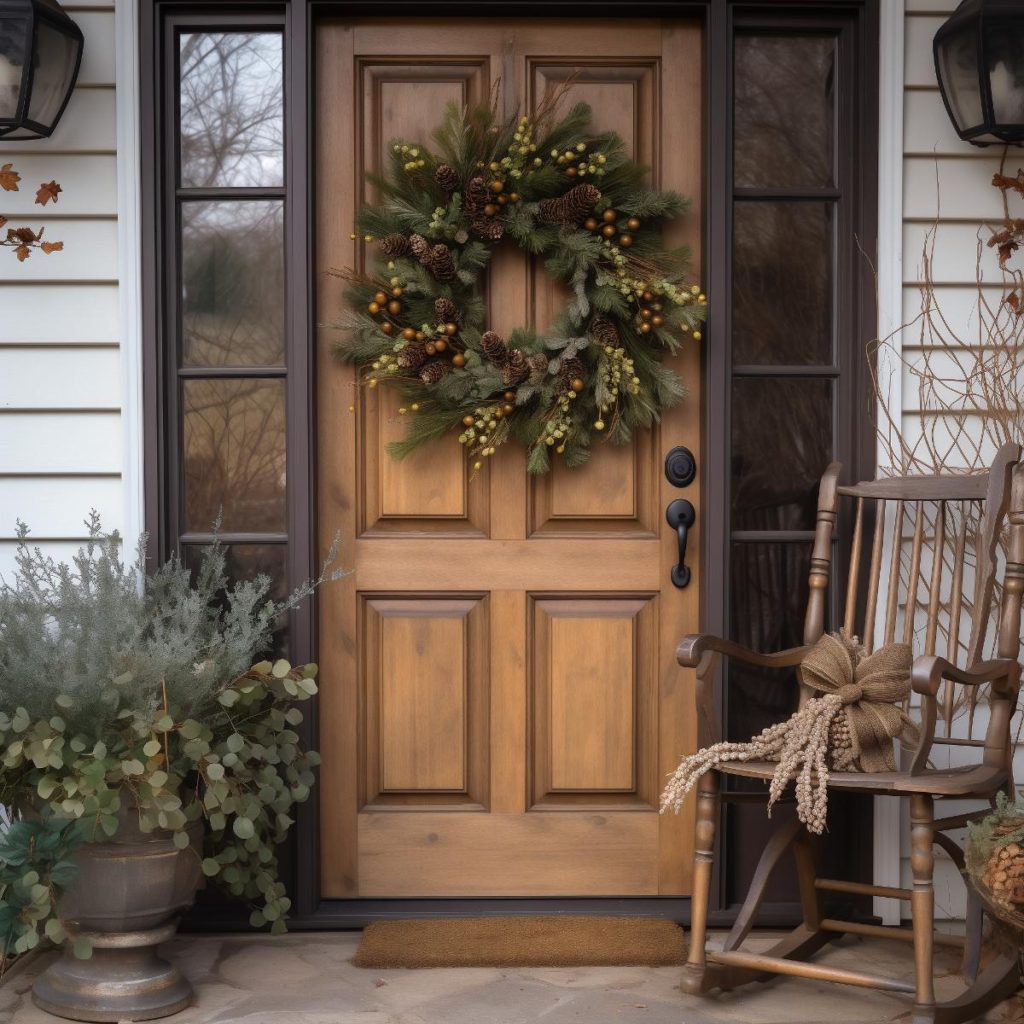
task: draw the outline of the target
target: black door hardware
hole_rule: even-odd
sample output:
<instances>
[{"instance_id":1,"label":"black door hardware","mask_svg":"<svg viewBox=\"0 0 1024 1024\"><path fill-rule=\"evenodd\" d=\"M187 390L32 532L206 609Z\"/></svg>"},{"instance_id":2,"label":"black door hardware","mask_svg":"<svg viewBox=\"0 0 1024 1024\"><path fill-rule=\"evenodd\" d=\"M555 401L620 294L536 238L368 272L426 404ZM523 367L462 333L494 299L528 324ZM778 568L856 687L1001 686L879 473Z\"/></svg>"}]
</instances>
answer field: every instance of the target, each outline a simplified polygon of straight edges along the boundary
<instances>
[{"instance_id":1,"label":"black door hardware","mask_svg":"<svg viewBox=\"0 0 1024 1024\"><path fill-rule=\"evenodd\" d=\"M685 564L688 530L695 524L695 509L690 501L683 499L675 499L668 506L666 510L666 519L669 525L677 530L678 536L678 564L671 569L671 580L677 588L685 588L691 581L691 569Z\"/></svg>"},{"instance_id":2,"label":"black door hardware","mask_svg":"<svg viewBox=\"0 0 1024 1024\"><path fill-rule=\"evenodd\" d=\"M675 446L666 456L664 469L666 478L673 486L680 488L686 487L693 482L696 474L696 461L691 451L684 446Z\"/></svg>"}]
</instances>

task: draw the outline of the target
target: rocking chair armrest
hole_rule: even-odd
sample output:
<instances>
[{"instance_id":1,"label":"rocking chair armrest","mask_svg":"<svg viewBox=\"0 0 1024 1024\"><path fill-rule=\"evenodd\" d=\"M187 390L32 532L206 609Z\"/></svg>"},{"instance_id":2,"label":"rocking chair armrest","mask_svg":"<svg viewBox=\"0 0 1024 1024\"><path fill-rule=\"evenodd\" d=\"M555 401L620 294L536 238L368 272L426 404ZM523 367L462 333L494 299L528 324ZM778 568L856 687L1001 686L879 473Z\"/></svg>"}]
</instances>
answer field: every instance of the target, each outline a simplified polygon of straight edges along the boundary
<instances>
[{"instance_id":1,"label":"rocking chair armrest","mask_svg":"<svg viewBox=\"0 0 1024 1024\"><path fill-rule=\"evenodd\" d=\"M962 669L946 659L932 655L918 657L914 662L911 671L911 683L914 691L927 698L935 698L943 680L950 680L968 686L978 686L990 682L995 693L1002 697L1016 698L1020 685L1020 665L1014 659L996 659L977 663L969 669Z\"/></svg>"},{"instance_id":2,"label":"rocking chair armrest","mask_svg":"<svg viewBox=\"0 0 1024 1024\"><path fill-rule=\"evenodd\" d=\"M808 645L771 653L760 653L738 644L710 634L690 634L683 637L677 647L677 659L680 666L697 669L706 654L713 653L733 658L758 667L779 668L800 665L810 648Z\"/></svg>"}]
</instances>

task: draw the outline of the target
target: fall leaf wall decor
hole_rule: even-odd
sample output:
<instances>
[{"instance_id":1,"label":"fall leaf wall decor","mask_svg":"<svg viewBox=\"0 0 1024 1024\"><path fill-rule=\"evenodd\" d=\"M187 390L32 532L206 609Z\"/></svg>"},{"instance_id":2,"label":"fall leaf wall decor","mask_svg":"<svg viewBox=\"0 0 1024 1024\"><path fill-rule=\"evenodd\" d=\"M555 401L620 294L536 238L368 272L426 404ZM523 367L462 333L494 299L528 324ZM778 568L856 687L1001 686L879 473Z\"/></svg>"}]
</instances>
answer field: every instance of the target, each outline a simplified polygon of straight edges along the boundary
<instances>
[{"instance_id":1,"label":"fall leaf wall decor","mask_svg":"<svg viewBox=\"0 0 1024 1024\"><path fill-rule=\"evenodd\" d=\"M48 255L63 250L64 242L44 240L44 228L40 227L37 231L25 226L7 228L5 237L0 239L0 245L12 249L19 262L23 262L31 256L33 249L37 249ZM19 191L20 176L13 168L12 162L0 165L0 189L5 192L14 192ZM35 204L45 206L51 201L56 204L62 188L54 179L47 183L41 183L36 193ZM10 219L0 214L0 230L6 227Z\"/></svg>"}]
</instances>

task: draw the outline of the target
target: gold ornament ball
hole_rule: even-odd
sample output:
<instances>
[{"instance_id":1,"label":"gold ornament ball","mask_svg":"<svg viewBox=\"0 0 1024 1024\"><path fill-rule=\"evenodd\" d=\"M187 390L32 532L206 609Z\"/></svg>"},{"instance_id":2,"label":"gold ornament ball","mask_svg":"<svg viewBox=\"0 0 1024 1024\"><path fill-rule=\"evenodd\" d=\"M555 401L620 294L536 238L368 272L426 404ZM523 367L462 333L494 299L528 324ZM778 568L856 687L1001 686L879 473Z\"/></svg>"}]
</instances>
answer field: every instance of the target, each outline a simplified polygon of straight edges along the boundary
<instances>
[{"instance_id":1,"label":"gold ornament ball","mask_svg":"<svg viewBox=\"0 0 1024 1024\"><path fill-rule=\"evenodd\" d=\"M605 428L605 424L603 420L599 419L594 423L594 429L602 432Z\"/></svg>"},{"instance_id":2,"label":"gold ornament ball","mask_svg":"<svg viewBox=\"0 0 1024 1024\"><path fill-rule=\"evenodd\" d=\"M475 423L475 418L471 415L465 415L462 420L463 425L467 427L472 427Z\"/></svg>"},{"instance_id":3,"label":"gold ornament ball","mask_svg":"<svg viewBox=\"0 0 1024 1024\"><path fill-rule=\"evenodd\" d=\"M400 286L396 286L392 288L392 297L399 298L403 294L403 290Z\"/></svg>"},{"instance_id":4,"label":"gold ornament ball","mask_svg":"<svg viewBox=\"0 0 1024 1024\"><path fill-rule=\"evenodd\" d=\"M615 210L609 208L602 212L602 220L606 223L612 224L617 220L618 216Z\"/></svg>"},{"instance_id":5,"label":"gold ornament ball","mask_svg":"<svg viewBox=\"0 0 1024 1024\"><path fill-rule=\"evenodd\" d=\"M659 328L663 326L665 322L664 316L660 315L653 315L651 322L654 327Z\"/></svg>"},{"instance_id":6,"label":"gold ornament ball","mask_svg":"<svg viewBox=\"0 0 1024 1024\"><path fill-rule=\"evenodd\" d=\"M576 167L571 166L566 168L565 173L568 177L573 177L577 176L578 172Z\"/></svg>"},{"instance_id":7,"label":"gold ornament ball","mask_svg":"<svg viewBox=\"0 0 1024 1024\"><path fill-rule=\"evenodd\" d=\"M622 234L619 238L618 243L621 248L628 248L632 246L633 242L633 237L628 234Z\"/></svg>"},{"instance_id":8,"label":"gold ornament ball","mask_svg":"<svg viewBox=\"0 0 1024 1024\"><path fill-rule=\"evenodd\" d=\"M416 340L421 342L425 340L426 336L422 331L414 331L415 340Z\"/></svg>"},{"instance_id":9,"label":"gold ornament ball","mask_svg":"<svg viewBox=\"0 0 1024 1024\"><path fill-rule=\"evenodd\" d=\"M374 296L373 301L382 306L386 304L388 300L387 294L383 291L377 291Z\"/></svg>"},{"instance_id":10,"label":"gold ornament ball","mask_svg":"<svg viewBox=\"0 0 1024 1024\"><path fill-rule=\"evenodd\" d=\"M493 430L496 425L496 421L502 419L505 415L500 407L495 409L494 414L494 418L489 425Z\"/></svg>"},{"instance_id":11,"label":"gold ornament ball","mask_svg":"<svg viewBox=\"0 0 1024 1024\"><path fill-rule=\"evenodd\" d=\"M425 351L428 355L432 355L436 354L437 349L433 342L428 342L425 346Z\"/></svg>"},{"instance_id":12,"label":"gold ornament ball","mask_svg":"<svg viewBox=\"0 0 1024 1024\"><path fill-rule=\"evenodd\" d=\"M583 222L583 227L588 231L592 232L597 230L599 226L599 223L595 217L589 217Z\"/></svg>"},{"instance_id":13,"label":"gold ornament ball","mask_svg":"<svg viewBox=\"0 0 1024 1024\"><path fill-rule=\"evenodd\" d=\"M379 314L381 307L377 302L373 301L368 304L367 309L371 315L375 315Z\"/></svg>"},{"instance_id":14,"label":"gold ornament ball","mask_svg":"<svg viewBox=\"0 0 1024 1024\"><path fill-rule=\"evenodd\" d=\"M444 325L444 331L448 336L452 336L456 334L458 330L458 326L454 322L449 322Z\"/></svg>"},{"instance_id":15,"label":"gold ornament ball","mask_svg":"<svg viewBox=\"0 0 1024 1024\"><path fill-rule=\"evenodd\" d=\"M650 309L645 308L640 310L640 316L642 320L647 321L651 320L653 315Z\"/></svg>"},{"instance_id":16,"label":"gold ornament ball","mask_svg":"<svg viewBox=\"0 0 1024 1024\"><path fill-rule=\"evenodd\" d=\"M641 333L650 333L651 329L652 329L650 323L645 322L641 324L640 329Z\"/></svg>"},{"instance_id":17,"label":"gold ornament ball","mask_svg":"<svg viewBox=\"0 0 1024 1024\"><path fill-rule=\"evenodd\" d=\"M497 195L497 202L500 207L506 205L510 198L504 194Z\"/></svg>"},{"instance_id":18,"label":"gold ornament ball","mask_svg":"<svg viewBox=\"0 0 1024 1024\"><path fill-rule=\"evenodd\" d=\"M630 217L627 221L627 226L630 231L637 231L641 227L641 223L638 217Z\"/></svg>"},{"instance_id":19,"label":"gold ornament ball","mask_svg":"<svg viewBox=\"0 0 1024 1024\"><path fill-rule=\"evenodd\" d=\"M506 402L502 407L503 413L507 415L513 412L515 407L510 402Z\"/></svg>"},{"instance_id":20,"label":"gold ornament ball","mask_svg":"<svg viewBox=\"0 0 1024 1024\"><path fill-rule=\"evenodd\" d=\"M651 302L654 297L653 293L649 290L644 290L641 295L641 298L646 302Z\"/></svg>"},{"instance_id":21,"label":"gold ornament ball","mask_svg":"<svg viewBox=\"0 0 1024 1024\"><path fill-rule=\"evenodd\" d=\"M609 223L604 225L601 232L604 237L610 239L616 235L616 229L614 225Z\"/></svg>"},{"instance_id":22,"label":"gold ornament ball","mask_svg":"<svg viewBox=\"0 0 1024 1024\"><path fill-rule=\"evenodd\" d=\"M394 327L392 323L388 322L384 322L381 326L381 330L386 334L389 335L393 333Z\"/></svg>"},{"instance_id":23,"label":"gold ornament ball","mask_svg":"<svg viewBox=\"0 0 1024 1024\"><path fill-rule=\"evenodd\" d=\"M491 182L490 187L491 191L495 193L495 194L500 193L504 190L504 182L500 180L495 180Z\"/></svg>"},{"instance_id":24,"label":"gold ornament ball","mask_svg":"<svg viewBox=\"0 0 1024 1024\"><path fill-rule=\"evenodd\" d=\"M489 169L494 172L498 171L500 169L500 165L495 160L489 164Z\"/></svg>"},{"instance_id":25,"label":"gold ornament ball","mask_svg":"<svg viewBox=\"0 0 1024 1024\"><path fill-rule=\"evenodd\" d=\"M515 397L515 392L508 390L504 394L504 398L506 402L510 402L514 401Z\"/></svg>"},{"instance_id":26,"label":"gold ornament ball","mask_svg":"<svg viewBox=\"0 0 1024 1024\"><path fill-rule=\"evenodd\" d=\"M695 341L699 341L702 339L702 335L700 331L695 330L693 333L693 337Z\"/></svg>"},{"instance_id":27,"label":"gold ornament ball","mask_svg":"<svg viewBox=\"0 0 1024 1024\"><path fill-rule=\"evenodd\" d=\"M484 206L483 212L485 216L491 217L495 216L498 211L499 207L493 203L489 203Z\"/></svg>"},{"instance_id":28,"label":"gold ornament ball","mask_svg":"<svg viewBox=\"0 0 1024 1024\"><path fill-rule=\"evenodd\" d=\"M570 386L572 391L578 393L583 392L586 383L580 378L576 378L571 381Z\"/></svg>"},{"instance_id":29,"label":"gold ornament ball","mask_svg":"<svg viewBox=\"0 0 1024 1024\"><path fill-rule=\"evenodd\" d=\"M412 341L416 339L416 332L412 327L408 327L402 330L402 337L407 341Z\"/></svg>"},{"instance_id":30,"label":"gold ornament ball","mask_svg":"<svg viewBox=\"0 0 1024 1024\"><path fill-rule=\"evenodd\" d=\"M443 338L438 338L433 342L434 348L436 352L444 352L447 348L447 341Z\"/></svg>"},{"instance_id":31,"label":"gold ornament ball","mask_svg":"<svg viewBox=\"0 0 1024 1024\"><path fill-rule=\"evenodd\" d=\"M520 201L520 197L518 193L513 192L508 195L508 200L512 203L516 203Z\"/></svg>"},{"instance_id":32,"label":"gold ornament ball","mask_svg":"<svg viewBox=\"0 0 1024 1024\"><path fill-rule=\"evenodd\" d=\"M397 299L393 299L387 303L387 311L393 316L397 316L402 310L402 304Z\"/></svg>"},{"instance_id":33,"label":"gold ornament ball","mask_svg":"<svg viewBox=\"0 0 1024 1024\"><path fill-rule=\"evenodd\" d=\"M452 358L452 362L453 366L460 368L464 367L466 362L465 354L461 353L455 353Z\"/></svg>"}]
</instances>

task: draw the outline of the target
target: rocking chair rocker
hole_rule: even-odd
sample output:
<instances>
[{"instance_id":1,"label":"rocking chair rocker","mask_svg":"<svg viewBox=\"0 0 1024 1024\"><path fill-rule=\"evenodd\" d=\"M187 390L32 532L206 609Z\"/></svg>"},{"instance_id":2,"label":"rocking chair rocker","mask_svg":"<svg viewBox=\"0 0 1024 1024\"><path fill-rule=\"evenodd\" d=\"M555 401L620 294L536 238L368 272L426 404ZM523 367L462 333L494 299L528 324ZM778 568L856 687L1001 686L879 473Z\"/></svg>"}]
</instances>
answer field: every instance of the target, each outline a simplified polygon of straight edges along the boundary
<instances>
[{"instance_id":1,"label":"rocking chair rocker","mask_svg":"<svg viewBox=\"0 0 1024 1024\"><path fill-rule=\"evenodd\" d=\"M1018 444L1000 448L988 474L889 478L838 487L839 463L829 465L820 486L803 646L766 655L707 634L683 637L677 652L679 664L696 670L699 746L709 746L721 739L711 689L722 656L764 668L798 667L810 647L822 636L839 496L852 498L855 510L843 627L853 634L858 623L866 650L873 650L877 619L886 644L898 638L921 652L913 664L912 685L920 707L908 709L920 723L920 741L908 768L885 773L836 772L829 775L828 789L910 798L912 890L817 877L809 834L797 820L776 830L764 849L747 896L721 952L705 951L706 931L716 829L722 802L735 794L720 791L720 773L770 780L777 766L770 762L729 762L707 773L698 784L690 948L680 987L690 995L729 989L779 973L914 995L913 1024L946 1024L973 1019L1019 987L1018 958L1000 955L979 972L982 912L977 899L969 899L967 939L936 935L934 927L934 845L943 848L963 872L963 852L947 831L965 827L972 814L935 818L935 800L992 799L1001 791L1013 794L1011 727L1020 685L1019 642L1024 570L1024 469ZM807 962L820 948L845 933L907 940L914 944L915 983ZM771 873L790 848L797 867L803 923L764 955L739 949L755 921ZM827 891L910 901L912 930L825 917L823 894ZM935 1004L932 949L938 941L964 944L965 992L948 1003ZM997 549L1009 507L1009 535L994 660L984 661L985 637L997 572ZM935 768L929 764L934 748L978 748L980 759L966 766ZM860 587L866 513L873 502L876 517L865 587ZM886 533L900 544L883 573ZM946 658L935 655L940 634L948 641ZM988 715L974 714L983 692ZM902 553L909 548L909 572L901 571ZM984 734L974 738L972 731L986 719ZM967 571L973 541L973 582ZM801 707L811 695L801 686Z\"/></svg>"}]
</instances>

